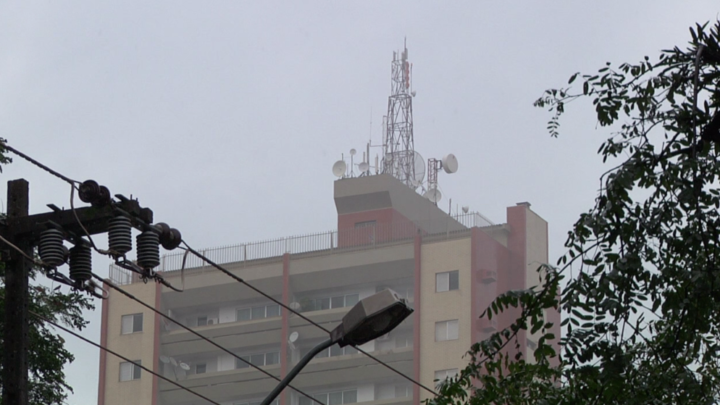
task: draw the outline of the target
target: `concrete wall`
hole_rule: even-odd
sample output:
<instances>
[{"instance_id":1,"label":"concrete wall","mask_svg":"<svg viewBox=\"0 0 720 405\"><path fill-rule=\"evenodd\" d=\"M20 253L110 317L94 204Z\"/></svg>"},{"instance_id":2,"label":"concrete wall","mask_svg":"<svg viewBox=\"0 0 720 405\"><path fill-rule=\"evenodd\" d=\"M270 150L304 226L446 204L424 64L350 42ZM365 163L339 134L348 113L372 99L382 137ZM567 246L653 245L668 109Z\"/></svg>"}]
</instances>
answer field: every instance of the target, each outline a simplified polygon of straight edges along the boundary
<instances>
[{"instance_id":1,"label":"concrete wall","mask_svg":"<svg viewBox=\"0 0 720 405\"><path fill-rule=\"evenodd\" d=\"M107 347L133 360L142 360L142 365L154 371L157 371L156 358L156 314L113 290L110 290L110 296L107 301ZM108 353L104 373L105 391L100 393L105 405L150 404L154 404L153 396L154 376L142 370L140 380L126 381L121 382L119 377L120 363L125 361ZM158 284L152 283L147 284L137 283L122 287L128 292L144 302L155 304L158 292ZM121 321L122 315L143 313L143 331L138 333L121 335Z\"/></svg>"},{"instance_id":2,"label":"concrete wall","mask_svg":"<svg viewBox=\"0 0 720 405\"><path fill-rule=\"evenodd\" d=\"M422 316L420 328L420 382L429 387L434 387L434 371L443 369L462 368L467 364L467 360L462 358L472 344L472 313L471 268L471 238L458 239L438 242L423 243L421 252L422 286L420 308ZM435 273L459 270L459 290L436 293ZM458 340L435 342L435 322L458 319ZM428 398L428 393L423 390L420 394L422 399Z\"/></svg>"}]
</instances>

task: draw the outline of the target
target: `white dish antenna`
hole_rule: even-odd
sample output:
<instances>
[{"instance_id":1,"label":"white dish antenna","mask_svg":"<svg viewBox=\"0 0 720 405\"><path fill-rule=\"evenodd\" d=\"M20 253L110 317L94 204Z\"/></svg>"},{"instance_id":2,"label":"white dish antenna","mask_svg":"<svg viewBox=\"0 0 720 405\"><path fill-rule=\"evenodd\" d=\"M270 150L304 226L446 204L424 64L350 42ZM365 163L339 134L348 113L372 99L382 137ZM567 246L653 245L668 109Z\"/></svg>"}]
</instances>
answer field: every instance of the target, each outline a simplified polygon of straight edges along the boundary
<instances>
[{"instance_id":1,"label":"white dish antenna","mask_svg":"<svg viewBox=\"0 0 720 405\"><path fill-rule=\"evenodd\" d=\"M449 154L442 158L442 164L443 168L446 173L451 174L457 172L458 168L458 161L454 154Z\"/></svg>"},{"instance_id":2,"label":"white dish antenna","mask_svg":"<svg viewBox=\"0 0 720 405\"><path fill-rule=\"evenodd\" d=\"M170 362L170 358L164 355L161 355L159 358L161 362L165 364L169 364Z\"/></svg>"},{"instance_id":3,"label":"white dish antenna","mask_svg":"<svg viewBox=\"0 0 720 405\"><path fill-rule=\"evenodd\" d=\"M169 360L170 360L170 364L171 364L176 367L178 366L178 364L176 360L174 358L170 357Z\"/></svg>"},{"instance_id":4,"label":"white dish antenna","mask_svg":"<svg viewBox=\"0 0 720 405\"><path fill-rule=\"evenodd\" d=\"M369 169L369 163L365 162L363 162L359 164L358 167L361 173L364 173L368 171Z\"/></svg>"},{"instance_id":5,"label":"white dish antenna","mask_svg":"<svg viewBox=\"0 0 720 405\"><path fill-rule=\"evenodd\" d=\"M412 182L416 188L421 185L425 178L426 172L425 160L418 152L414 152L414 178Z\"/></svg>"},{"instance_id":6,"label":"white dish antenna","mask_svg":"<svg viewBox=\"0 0 720 405\"><path fill-rule=\"evenodd\" d=\"M431 202L435 203L439 202L442 198L442 194L439 190L435 188L431 188L425 192L424 197L431 201Z\"/></svg>"},{"instance_id":7,"label":"white dish antenna","mask_svg":"<svg viewBox=\"0 0 720 405\"><path fill-rule=\"evenodd\" d=\"M181 362L180 361L179 366L182 370L188 371L190 370L190 366L187 363Z\"/></svg>"},{"instance_id":8,"label":"white dish antenna","mask_svg":"<svg viewBox=\"0 0 720 405\"><path fill-rule=\"evenodd\" d=\"M356 149L352 148L350 151L350 155L353 156L357 153Z\"/></svg>"},{"instance_id":9,"label":"white dish antenna","mask_svg":"<svg viewBox=\"0 0 720 405\"><path fill-rule=\"evenodd\" d=\"M289 335L289 339L288 339L290 343L293 343L297 341L299 337L299 334L296 330Z\"/></svg>"},{"instance_id":10,"label":"white dish antenna","mask_svg":"<svg viewBox=\"0 0 720 405\"><path fill-rule=\"evenodd\" d=\"M469 211L469 206L463 206L462 209L463 213L466 213L466 215Z\"/></svg>"},{"instance_id":11,"label":"white dish antenna","mask_svg":"<svg viewBox=\"0 0 720 405\"><path fill-rule=\"evenodd\" d=\"M301 304L297 302L291 302L289 306L292 310L299 311L301 308Z\"/></svg>"},{"instance_id":12,"label":"white dish antenna","mask_svg":"<svg viewBox=\"0 0 720 405\"><path fill-rule=\"evenodd\" d=\"M337 177L340 178L344 176L346 172L347 167L346 163L343 160L339 160L333 165L332 170L333 174Z\"/></svg>"}]
</instances>

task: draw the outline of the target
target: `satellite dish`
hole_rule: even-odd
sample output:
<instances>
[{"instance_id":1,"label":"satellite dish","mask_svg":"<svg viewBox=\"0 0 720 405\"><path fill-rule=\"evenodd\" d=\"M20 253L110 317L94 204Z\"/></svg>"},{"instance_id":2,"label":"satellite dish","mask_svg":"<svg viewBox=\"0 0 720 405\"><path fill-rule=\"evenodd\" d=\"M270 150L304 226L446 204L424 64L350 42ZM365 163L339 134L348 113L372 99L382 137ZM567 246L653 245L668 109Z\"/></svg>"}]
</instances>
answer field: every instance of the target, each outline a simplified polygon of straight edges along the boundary
<instances>
[{"instance_id":1,"label":"satellite dish","mask_svg":"<svg viewBox=\"0 0 720 405\"><path fill-rule=\"evenodd\" d=\"M350 155L353 156L356 154L356 148L355 150L354 148L350 150Z\"/></svg>"},{"instance_id":2,"label":"satellite dish","mask_svg":"<svg viewBox=\"0 0 720 405\"><path fill-rule=\"evenodd\" d=\"M291 302L289 306L292 310L299 311L301 308L301 304L297 302Z\"/></svg>"},{"instance_id":3,"label":"satellite dish","mask_svg":"<svg viewBox=\"0 0 720 405\"><path fill-rule=\"evenodd\" d=\"M292 343L296 342L297 341L299 337L299 334L296 330L289 335L289 342Z\"/></svg>"},{"instance_id":4,"label":"satellite dish","mask_svg":"<svg viewBox=\"0 0 720 405\"><path fill-rule=\"evenodd\" d=\"M439 190L435 188L430 188L432 189L427 190L423 196L429 200L434 203L436 203L442 199L442 194Z\"/></svg>"},{"instance_id":5,"label":"satellite dish","mask_svg":"<svg viewBox=\"0 0 720 405\"><path fill-rule=\"evenodd\" d=\"M169 364L170 362L170 358L166 356L162 355L159 358L161 362L165 364Z\"/></svg>"},{"instance_id":6,"label":"satellite dish","mask_svg":"<svg viewBox=\"0 0 720 405\"><path fill-rule=\"evenodd\" d=\"M176 367L178 366L178 364L176 360L174 358L170 357L169 360L170 360L170 364L171 364Z\"/></svg>"},{"instance_id":7,"label":"satellite dish","mask_svg":"<svg viewBox=\"0 0 720 405\"><path fill-rule=\"evenodd\" d=\"M367 172L369 169L369 165L367 162L363 162L358 165L358 167L362 174L363 173Z\"/></svg>"},{"instance_id":8,"label":"satellite dish","mask_svg":"<svg viewBox=\"0 0 720 405\"><path fill-rule=\"evenodd\" d=\"M462 209L463 213L468 213L469 211L469 206L463 206Z\"/></svg>"},{"instance_id":9,"label":"satellite dish","mask_svg":"<svg viewBox=\"0 0 720 405\"><path fill-rule=\"evenodd\" d=\"M418 152L414 152L414 169L415 175L412 183L416 188L421 185L425 177L426 171L425 160Z\"/></svg>"},{"instance_id":10,"label":"satellite dish","mask_svg":"<svg viewBox=\"0 0 720 405\"><path fill-rule=\"evenodd\" d=\"M339 160L333 165L332 170L333 174L337 177L340 178L344 176L347 168L346 164L343 160Z\"/></svg>"},{"instance_id":11,"label":"satellite dish","mask_svg":"<svg viewBox=\"0 0 720 405\"><path fill-rule=\"evenodd\" d=\"M180 368L186 371L188 371L190 370L190 366L188 364L181 362L179 364Z\"/></svg>"},{"instance_id":12,"label":"satellite dish","mask_svg":"<svg viewBox=\"0 0 720 405\"><path fill-rule=\"evenodd\" d=\"M452 154L449 154L442 158L443 167L444 171L449 174L454 173L458 170L458 162L456 157Z\"/></svg>"}]
</instances>

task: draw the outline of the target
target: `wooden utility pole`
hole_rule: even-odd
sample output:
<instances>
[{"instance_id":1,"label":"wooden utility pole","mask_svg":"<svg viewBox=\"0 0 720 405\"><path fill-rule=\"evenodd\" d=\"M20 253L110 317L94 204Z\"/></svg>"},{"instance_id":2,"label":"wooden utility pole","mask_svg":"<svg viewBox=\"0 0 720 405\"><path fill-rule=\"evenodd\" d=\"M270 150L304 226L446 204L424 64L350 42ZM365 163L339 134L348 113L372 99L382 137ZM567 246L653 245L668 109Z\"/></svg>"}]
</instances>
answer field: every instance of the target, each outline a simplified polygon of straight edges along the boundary
<instances>
[{"instance_id":1,"label":"wooden utility pole","mask_svg":"<svg viewBox=\"0 0 720 405\"><path fill-rule=\"evenodd\" d=\"M77 235L83 235L86 230L90 235L107 232L110 219L120 214L118 210L122 210L122 215L128 215L147 224L153 223L153 213L149 208L141 208L137 200L130 200L118 195L119 202L102 206L78 208L74 210L63 210L51 205L53 211L29 216L29 184L25 179L8 181L8 211L5 223L0 223L0 234L28 256L33 257L33 247L37 245L42 231L48 229L48 223L52 222L55 226ZM2 405L28 405L28 331L29 327L28 310L29 296L28 283L32 262L18 251L8 246L0 245L2 260L5 264L5 322L3 334L4 341L3 346L2 397ZM84 225L83 229L78 222Z\"/></svg>"},{"instance_id":2,"label":"wooden utility pole","mask_svg":"<svg viewBox=\"0 0 720 405\"><path fill-rule=\"evenodd\" d=\"M3 361L3 405L28 405L28 364L27 359L28 337L28 282L31 263L18 251L8 248L8 257L5 270L5 316ZM29 212L29 183L23 179L8 182L7 196L8 208L7 216L9 221L27 217ZM28 256L32 257L32 246L27 239L8 237L9 241L22 250Z\"/></svg>"}]
</instances>

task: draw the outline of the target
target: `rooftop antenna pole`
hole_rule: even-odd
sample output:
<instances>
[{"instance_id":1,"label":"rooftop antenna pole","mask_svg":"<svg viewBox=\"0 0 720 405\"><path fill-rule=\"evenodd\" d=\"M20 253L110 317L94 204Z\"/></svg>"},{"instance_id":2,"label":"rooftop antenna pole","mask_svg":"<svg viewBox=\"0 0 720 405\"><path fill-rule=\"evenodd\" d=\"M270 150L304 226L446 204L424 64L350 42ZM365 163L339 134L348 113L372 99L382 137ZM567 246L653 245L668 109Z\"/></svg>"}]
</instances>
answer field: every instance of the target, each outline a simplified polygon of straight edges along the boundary
<instances>
[{"instance_id":1,"label":"rooftop antenna pole","mask_svg":"<svg viewBox=\"0 0 720 405\"><path fill-rule=\"evenodd\" d=\"M415 167L415 157L413 129L412 96L410 86L410 65L408 61L408 52L405 38L404 49L400 52L394 52L391 73L391 94L388 99L388 103L383 152L382 172L390 174L414 189L416 180Z\"/></svg>"}]
</instances>

